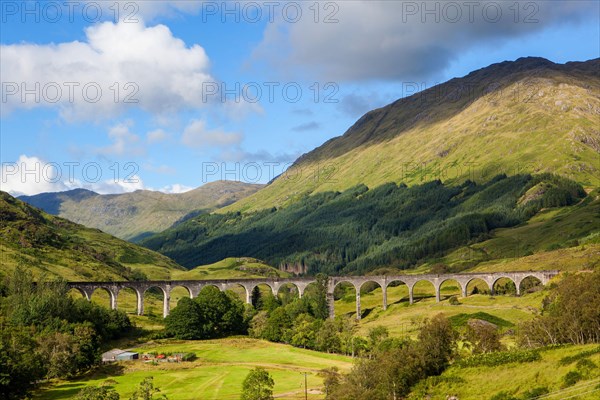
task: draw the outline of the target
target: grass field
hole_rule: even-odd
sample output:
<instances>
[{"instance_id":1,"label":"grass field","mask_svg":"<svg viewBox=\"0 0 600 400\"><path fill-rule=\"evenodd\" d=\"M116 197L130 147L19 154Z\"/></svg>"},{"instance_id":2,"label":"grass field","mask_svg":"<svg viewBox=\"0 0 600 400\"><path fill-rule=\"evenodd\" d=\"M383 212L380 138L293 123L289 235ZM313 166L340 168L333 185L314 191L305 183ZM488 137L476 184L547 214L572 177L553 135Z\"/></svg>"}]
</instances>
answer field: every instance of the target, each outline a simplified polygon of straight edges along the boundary
<instances>
[{"instance_id":1,"label":"grass field","mask_svg":"<svg viewBox=\"0 0 600 400\"><path fill-rule=\"evenodd\" d=\"M408 301L408 291L405 285L388 288L388 309L384 311L382 305L382 294L379 288L367 294L361 294L361 308L362 320L357 326L358 334L366 335L369 329L378 326L383 326L387 327L391 335L415 337L421 324L425 318L430 318L439 313L443 313L449 317L460 314L468 314L485 313L509 322L514 325L532 318L538 313L542 300L547 294L543 291L529 293L519 297L508 295L491 296L480 294L471 295L465 298L460 297L460 290L447 281L442 287L442 302L436 303L433 287L426 282L418 282L414 289L414 304L410 305ZM345 315L355 317L356 313L355 304L355 294L352 289L351 293L336 301L335 308L336 315ZM456 295L461 305L450 305L448 299L451 295ZM470 283L469 292L473 289L474 285Z\"/></svg>"},{"instance_id":2,"label":"grass field","mask_svg":"<svg viewBox=\"0 0 600 400\"><path fill-rule=\"evenodd\" d=\"M565 365L558 363L561 359L581 353L598 347L598 345L586 345L584 346L574 346L542 351L540 361L528 363L514 363L493 367L483 367L461 368L453 366L446 370L440 377L430 378L425 382L421 383L414 392L412 398L417 399L427 398L433 400L446 399L448 395L455 395L461 400L488 400L497 393L502 391L507 392L514 396L520 397L528 390L539 387L546 387L550 393L541 397L545 400L572 399L583 400L598 400L600 391L600 369L591 372L589 377L568 388L563 387L563 378L568 372L576 369L576 362ZM600 366L600 353L587 358L596 364Z\"/></svg>"},{"instance_id":3,"label":"grass field","mask_svg":"<svg viewBox=\"0 0 600 400\"><path fill-rule=\"evenodd\" d=\"M342 371L348 372L352 365L352 358L322 353L246 338L231 338L227 339L206 341L172 341L149 344L135 350L141 352L195 352L199 358L195 362L147 364L140 361L125 362L107 367L82 380L62 382L53 385L47 390L41 391L36 398L47 400L70 399L86 385L98 385L110 378L116 382L113 386L125 400L129 397L141 380L148 376L153 376L155 385L171 400L213 399L217 400L238 399L243 380L251 369L258 366L266 368L271 374L275 382L274 392L278 398L291 399L304 399L304 373L307 373L309 398L314 399L324 398L321 393L322 379L317 375L320 369L336 366Z\"/></svg>"}]
</instances>

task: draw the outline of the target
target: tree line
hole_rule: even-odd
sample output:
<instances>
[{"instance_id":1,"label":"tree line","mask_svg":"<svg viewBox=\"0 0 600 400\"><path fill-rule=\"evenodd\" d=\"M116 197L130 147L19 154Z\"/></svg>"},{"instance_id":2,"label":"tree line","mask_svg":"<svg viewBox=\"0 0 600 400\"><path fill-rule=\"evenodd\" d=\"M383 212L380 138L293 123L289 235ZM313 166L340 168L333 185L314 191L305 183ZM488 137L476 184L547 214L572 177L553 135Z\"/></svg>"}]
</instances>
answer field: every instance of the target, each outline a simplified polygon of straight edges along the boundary
<instances>
[{"instance_id":1,"label":"tree line","mask_svg":"<svg viewBox=\"0 0 600 400\"><path fill-rule=\"evenodd\" d=\"M115 310L110 310L83 299L74 299L68 295L68 288L65 281L46 281L42 278L35 284L32 275L28 272L17 268L10 278L0 285L0 399L25 399L37 383L44 379L72 377L96 365L100 359L100 348L103 343L123 336L132 329L132 325L125 313Z\"/></svg>"}]
</instances>

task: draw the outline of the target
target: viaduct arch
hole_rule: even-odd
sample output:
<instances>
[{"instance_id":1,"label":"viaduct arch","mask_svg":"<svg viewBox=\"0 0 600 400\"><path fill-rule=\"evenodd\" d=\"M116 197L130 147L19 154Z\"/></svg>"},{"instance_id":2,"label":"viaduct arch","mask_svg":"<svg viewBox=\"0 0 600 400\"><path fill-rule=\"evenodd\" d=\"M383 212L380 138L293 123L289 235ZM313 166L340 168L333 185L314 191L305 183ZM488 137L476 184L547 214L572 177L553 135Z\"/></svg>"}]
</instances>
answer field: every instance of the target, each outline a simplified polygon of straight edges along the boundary
<instances>
[{"instance_id":1,"label":"viaduct arch","mask_svg":"<svg viewBox=\"0 0 600 400\"><path fill-rule=\"evenodd\" d=\"M159 288L163 293L163 317L169 315L170 309L169 302L172 289L176 287L182 287L186 288L191 299L196 297L205 286L214 286L222 291L227 290L235 286L241 286L245 291L247 304L252 302L252 291L257 286L263 284L271 288L272 292L276 297L282 285L291 284L297 288L299 296L302 297L307 286L317 281L313 278L266 278L262 279L187 280L173 281L75 282L68 282L69 288L77 290L89 301L94 291L100 289L107 291L110 297L110 305L112 309L117 309L119 292L127 288L133 289L137 297L137 315L144 315L144 295L149 288ZM544 286L560 271L527 271L520 272L446 274L403 275L391 276L341 276L329 277L326 294L330 317L334 318L334 289L340 283L345 282L354 286L356 293L356 316L360 319L361 311L360 289L367 282L377 283L382 289L382 300L383 310L387 309L387 288L393 282L402 282L408 287L410 304L414 303L413 292L415 284L420 281L426 281L431 283L435 289L435 296L438 303L441 299L441 285L448 280L455 280L459 285L463 297L468 297L467 286L471 280L480 279L488 285L491 294L494 295L494 284L504 277L515 283L517 295L521 294L521 284L524 279L531 277L538 279Z\"/></svg>"}]
</instances>

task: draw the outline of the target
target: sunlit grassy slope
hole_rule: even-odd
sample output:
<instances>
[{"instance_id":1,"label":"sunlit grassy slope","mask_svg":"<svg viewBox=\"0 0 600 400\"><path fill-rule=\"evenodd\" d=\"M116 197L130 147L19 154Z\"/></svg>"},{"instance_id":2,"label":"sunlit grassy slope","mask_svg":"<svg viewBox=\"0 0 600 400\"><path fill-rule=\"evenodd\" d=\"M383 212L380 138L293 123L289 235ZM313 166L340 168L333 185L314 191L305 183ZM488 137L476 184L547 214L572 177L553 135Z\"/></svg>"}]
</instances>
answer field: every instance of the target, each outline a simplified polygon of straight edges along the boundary
<instances>
[{"instance_id":1,"label":"sunlit grassy slope","mask_svg":"<svg viewBox=\"0 0 600 400\"><path fill-rule=\"evenodd\" d=\"M270 277L289 277L288 273L279 270L266 264L259 260L249 257L230 257L222 260L213 264L199 266L189 270L182 269L178 270L165 270L159 267L148 265L144 267L144 271L151 280L197 280L220 279Z\"/></svg>"},{"instance_id":2,"label":"sunlit grassy slope","mask_svg":"<svg viewBox=\"0 0 600 400\"><path fill-rule=\"evenodd\" d=\"M411 399L421 399L442 400L452 395L462 400L488 400L494 395L503 391L514 396L521 396L527 391L535 388L544 387L550 390L548 394L538 398L548 400L568 399L579 400L598 400L600 391L600 369L591 372L589 377L570 387L563 387L564 377L567 373L576 369L576 362L563 365L558 362L563 358L573 356L598 347L598 345L586 345L584 346L570 346L542 351L540 361L522 364L514 363L493 367L484 367L460 368L454 366L445 371L440 377L431 378L420 384L413 392ZM587 358L596 365L600 365L600 353Z\"/></svg>"},{"instance_id":3,"label":"sunlit grassy slope","mask_svg":"<svg viewBox=\"0 0 600 400\"><path fill-rule=\"evenodd\" d=\"M4 192L0 192L0 275L8 275L18 266L31 271L37 279L43 275L47 278L61 277L69 281L114 280L123 280L131 278L134 270L138 269L145 272L148 265L152 265L153 271L166 274L183 268L165 256L119 239L95 229L91 229L64 219L47 214L18 200Z\"/></svg>"},{"instance_id":4,"label":"sunlit grassy slope","mask_svg":"<svg viewBox=\"0 0 600 400\"><path fill-rule=\"evenodd\" d=\"M482 313L488 314L482 318L490 318L490 322L496 322L492 316L506 322L506 327L514 327L519 323L533 318L539 311L541 301L546 294L542 292L530 293L520 297L505 295L491 297L490 295L477 294L462 298L457 284L452 281L444 282L442 289L442 302L436 303L433 285L423 281L416 284L414 291L415 304L410 305L408 301L408 291L405 285L388 288L388 309L384 311L382 305L382 294L379 288L369 293L361 293L361 309L362 319L356 328L359 334L366 335L370 329L379 326L386 326L392 335L415 337L424 319L430 318L439 313L443 313L449 317L461 314L472 315L472 318L480 318L475 314ZM351 290L335 304L336 315L345 315L354 318L356 314L355 291ZM470 294L476 285L480 290L486 290L487 284L474 279L469 285ZM448 300L449 296L457 296L461 305L450 305Z\"/></svg>"},{"instance_id":5,"label":"sunlit grassy slope","mask_svg":"<svg viewBox=\"0 0 600 400\"><path fill-rule=\"evenodd\" d=\"M332 139L300 158L288 172L260 191L223 209L239 211L258 210L292 203L307 193L346 189L361 183L373 188L387 182L403 182L410 185L438 179L451 182L461 182L467 179L486 181L500 172L508 174L550 172L570 177L587 187L597 187L600 183L600 143L597 111L600 106L600 77L597 72L600 60L560 65L541 58L524 58L516 61L495 64L365 114L342 136Z\"/></svg>"},{"instance_id":6,"label":"sunlit grassy slope","mask_svg":"<svg viewBox=\"0 0 600 400\"><path fill-rule=\"evenodd\" d=\"M228 258L213 264L198 267L188 271L173 271L171 275L173 280L192 279L197 279L201 280L208 279L231 279L268 277L272 278L281 277L288 277L291 275L279 270L264 263L256 259L244 257L245 258Z\"/></svg>"},{"instance_id":7,"label":"sunlit grassy slope","mask_svg":"<svg viewBox=\"0 0 600 400\"><path fill-rule=\"evenodd\" d=\"M100 385L109 378L117 382L112 385L120 394L122 398L129 398L137 385L144 377L153 376L154 382L170 400L200 400L211 399L218 400L239 399L242 382L251 369L258 366L266 368L272 376L275 382L274 392L277 398L292 399L304 398L304 373L307 373L309 395L311 399L324 398L320 393L323 381L317 374L320 369L335 366L346 373L351 367L351 358L343 356L321 353L263 341L243 338L221 340L176 342L172 341L148 345L134 350L141 352L196 352L198 360L190 363L150 365L139 362L127 362L121 364L122 370L115 368L108 368L82 380L60 383L41 393L36 398L49 400L70 399L86 385Z\"/></svg>"},{"instance_id":8,"label":"sunlit grassy slope","mask_svg":"<svg viewBox=\"0 0 600 400\"><path fill-rule=\"evenodd\" d=\"M132 279L135 272L140 272L151 280L217 279L265 277L284 277L288 275L255 259L249 258L230 258L211 265L202 266L191 270L186 270L165 256L147 249L119 239L95 229L90 229L62 218L50 215L27 204L11 196L4 192L0 192L0 276L11 274L17 266L32 272L37 279L43 276L47 279L60 277L69 281L119 281ZM128 300L124 299L125 306Z\"/></svg>"}]
</instances>

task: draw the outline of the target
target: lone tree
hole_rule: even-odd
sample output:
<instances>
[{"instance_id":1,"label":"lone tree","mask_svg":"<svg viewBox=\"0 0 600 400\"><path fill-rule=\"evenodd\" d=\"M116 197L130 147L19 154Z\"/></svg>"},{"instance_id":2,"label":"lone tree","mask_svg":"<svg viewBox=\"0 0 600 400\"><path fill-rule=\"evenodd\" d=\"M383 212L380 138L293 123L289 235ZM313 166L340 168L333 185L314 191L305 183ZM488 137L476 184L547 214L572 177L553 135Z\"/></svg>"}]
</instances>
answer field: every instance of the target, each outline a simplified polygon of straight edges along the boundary
<instances>
[{"instance_id":1,"label":"lone tree","mask_svg":"<svg viewBox=\"0 0 600 400\"><path fill-rule=\"evenodd\" d=\"M120 398L119 394L113 389L109 387L101 386L88 386L81 390L77 395L76 400L119 400Z\"/></svg>"},{"instance_id":2,"label":"lone tree","mask_svg":"<svg viewBox=\"0 0 600 400\"><path fill-rule=\"evenodd\" d=\"M153 376L148 376L141 381L137 389L130 398L130 400L155 400L157 399L168 400L164 394L158 395L160 389L154 386L153 380Z\"/></svg>"},{"instance_id":3,"label":"lone tree","mask_svg":"<svg viewBox=\"0 0 600 400\"><path fill-rule=\"evenodd\" d=\"M258 367L249 372L243 383L242 390L241 400L273 400L273 391L274 381L268 372L264 368Z\"/></svg>"}]
</instances>

